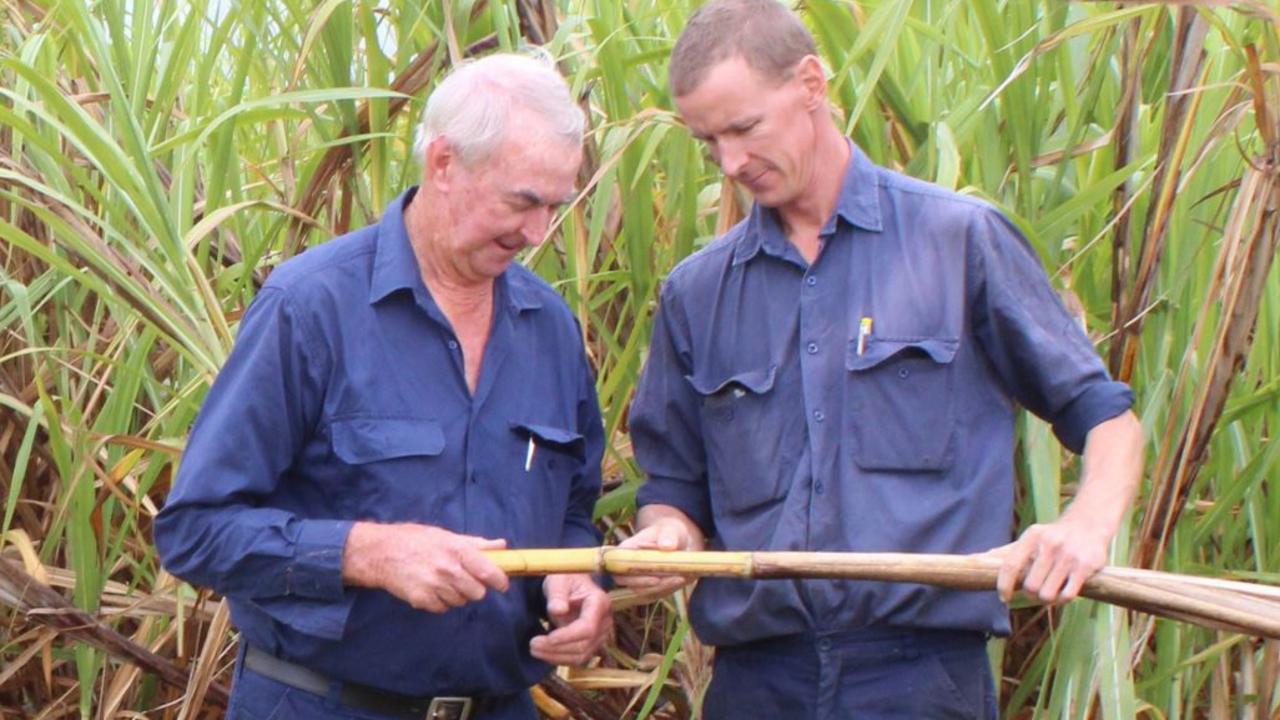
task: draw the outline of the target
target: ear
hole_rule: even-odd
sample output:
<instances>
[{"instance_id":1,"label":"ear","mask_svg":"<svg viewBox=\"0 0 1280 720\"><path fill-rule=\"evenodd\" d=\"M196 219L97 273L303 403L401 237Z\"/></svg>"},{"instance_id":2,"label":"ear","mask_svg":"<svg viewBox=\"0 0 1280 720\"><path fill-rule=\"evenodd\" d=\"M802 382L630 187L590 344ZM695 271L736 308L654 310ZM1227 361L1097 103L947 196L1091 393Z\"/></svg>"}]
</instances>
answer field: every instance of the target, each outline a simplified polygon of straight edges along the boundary
<instances>
[{"instance_id":1,"label":"ear","mask_svg":"<svg viewBox=\"0 0 1280 720\"><path fill-rule=\"evenodd\" d=\"M803 89L804 95L803 103L806 110L811 111L826 108L828 85L826 75L820 60L815 55L806 55L798 64L794 72L795 78Z\"/></svg>"},{"instance_id":2,"label":"ear","mask_svg":"<svg viewBox=\"0 0 1280 720\"><path fill-rule=\"evenodd\" d=\"M428 143L423 160L423 184L430 184L439 190L447 190L453 182L458 168L459 161L456 151L446 138L438 137Z\"/></svg>"}]
</instances>

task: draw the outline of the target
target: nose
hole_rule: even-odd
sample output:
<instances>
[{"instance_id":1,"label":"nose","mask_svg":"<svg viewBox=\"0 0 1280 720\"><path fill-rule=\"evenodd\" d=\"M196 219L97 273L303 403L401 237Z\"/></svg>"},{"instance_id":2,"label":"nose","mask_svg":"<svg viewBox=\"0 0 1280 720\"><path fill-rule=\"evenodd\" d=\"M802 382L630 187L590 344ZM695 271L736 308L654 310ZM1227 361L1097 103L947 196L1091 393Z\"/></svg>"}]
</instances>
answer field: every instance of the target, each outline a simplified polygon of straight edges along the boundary
<instances>
[{"instance_id":1,"label":"nose","mask_svg":"<svg viewBox=\"0 0 1280 720\"><path fill-rule=\"evenodd\" d=\"M546 238L548 229L554 215L554 209L548 205L540 205L527 211L521 229L526 245L531 246L537 246L543 243Z\"/></svg>"},{"instance_id":2,"label":"nose","mask_svg":"<svg viewBox=\"0 0 1280 720\"><path fill-rule=\"evenodd\" d=\"M741 143L731 140L721 140L717 145L719 165L724 173L730 177L737 178L748 161L748 155Z\"/></svg>"}]
</instances>

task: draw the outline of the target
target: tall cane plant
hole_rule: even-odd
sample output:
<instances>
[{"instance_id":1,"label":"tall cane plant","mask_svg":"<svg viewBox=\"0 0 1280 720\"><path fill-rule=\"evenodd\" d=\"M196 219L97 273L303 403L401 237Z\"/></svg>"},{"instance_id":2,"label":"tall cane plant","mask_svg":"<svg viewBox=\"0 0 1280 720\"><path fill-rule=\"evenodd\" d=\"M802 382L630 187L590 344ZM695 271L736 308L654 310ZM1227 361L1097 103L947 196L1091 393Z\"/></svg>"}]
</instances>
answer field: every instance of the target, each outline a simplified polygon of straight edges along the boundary
<instances>
[{"instance_id":1,"label":"tall cane plant","mask_svg":"<svg viewBox=\"0 0 1280 720\"><path fill-rule=\"evenodd\" d=\"M192 420L233 341L239 317L273 267L299 251L369 222L420 173L410 148L423 97L449 67L479 53L539 44L557 60L589 118L588 154L577 198L557 221L550 241L522 259L561 291L584 328L611 441L597 517L612 542L627 535L640 476L627 441L626 413L647 345L658 288L673 265L741 218L751 199L724 178L679 124L666 84L666 59L694 0L505 0L262 2L239 0L0 0L0 520L0 717L217 717L225 700L235 640L221 600L165 575L149 536ZM1280 583L1280 280L1277 274L1280 17L1268 3L1042 3L1029 0L807 0L798 8L818 39L841 124L874 161L997 204L1020 226L1116 376L1132 384L1148 438L1148 469L1137 507L1111 552L1113 563ZM1016 607L1013 636L992 646L1007 717L1274 717L1280 704L1280 646L1079 601L1060 609ZM559 671L534 693L549 717L696 717L712 656L689 629L683 594L655 600L618 595L618 637L596 667ZM1052 520L1071 499L1080 471L1039 420L1025 417L1017 450L1020 525Z\"/></svg>"}]
</instances>

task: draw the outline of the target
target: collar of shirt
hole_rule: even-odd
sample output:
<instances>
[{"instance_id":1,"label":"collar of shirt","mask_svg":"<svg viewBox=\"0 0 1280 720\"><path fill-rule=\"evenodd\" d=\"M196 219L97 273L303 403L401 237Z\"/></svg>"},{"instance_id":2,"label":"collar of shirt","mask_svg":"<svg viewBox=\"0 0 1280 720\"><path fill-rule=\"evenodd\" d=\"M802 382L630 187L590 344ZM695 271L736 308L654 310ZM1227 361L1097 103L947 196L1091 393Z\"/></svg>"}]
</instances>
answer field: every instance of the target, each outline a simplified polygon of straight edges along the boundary
<instances>
[{"instance_id":1,"label":"collar of shirt","mask_svg":"<svg viewBox=\"0 0 1280 720\"><path fill-rule=\"evenodd\" d=\"M880 180L876 167L852 141L846 139L851 151L835 209L820 231L822 236L830 236L835 232L838 218L849 224L871 231L883 231L883 224L879 202ZM744 238L736 247L733 263L737 265L751 259L761 250L774 257L783 257L788 243L776 210L754 203L746 223Z\"/></svg>"},{"instance_id":2,"label":"collar of shirt","mask_svg":"<svg viewBox=\"0 0 1280 720\"><path fill-rule=\"evenodd\" d=\"M408 290L423 301L429 310L436 310L435 302L422 279L408 235L403 211L418 189L416 185L408 189L389 204L378 225L375 256L370 285L369 304L375 304L397 290ZM513 317L523 310L542 308L542 303L529 279L508 269L496 281L497 298L504 298Z\"/></svg>"}]
</instances>

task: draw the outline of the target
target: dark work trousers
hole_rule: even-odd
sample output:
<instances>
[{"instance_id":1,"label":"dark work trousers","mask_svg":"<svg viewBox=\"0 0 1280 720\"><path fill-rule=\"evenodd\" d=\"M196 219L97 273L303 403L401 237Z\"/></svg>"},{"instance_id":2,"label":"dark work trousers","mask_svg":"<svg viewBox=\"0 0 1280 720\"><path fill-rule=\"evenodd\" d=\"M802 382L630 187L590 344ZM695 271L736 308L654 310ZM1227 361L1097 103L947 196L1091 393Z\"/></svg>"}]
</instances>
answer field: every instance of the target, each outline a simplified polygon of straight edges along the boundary
<instances>
[{"instance_id":1,"label":"dark work trousers","mask_svg":"<svg viewBox=\"0 0 1280 720\"><path fill-rule=\"evenodd\" d=\"M995 692L986 649L986 636L981 633L874 628L866 630L782 637L736 646L717 648L713 678L703 704L704 720L741 720L755 718L777 718L789 720L951 720L995 720L998 715Z\"/></svg>"},{"instance_id":2,"label":"dark work trousers","mask_svg":"<svg viewBox=\"0 0 1280 720\"><path fill-rule=\"evenodd\" d=\"M323 696L295 688L259 674L243 667L245 646L242 642L237 658L230 703L226 717L231 720L401 720L405 715L374 712L344 706L336 700L342 686L335 681L330 694ZM529 693L517 693L507 702L481 713L472 714L471 720L535 720L537 715Z\"/></svg>"}]
</instances>

